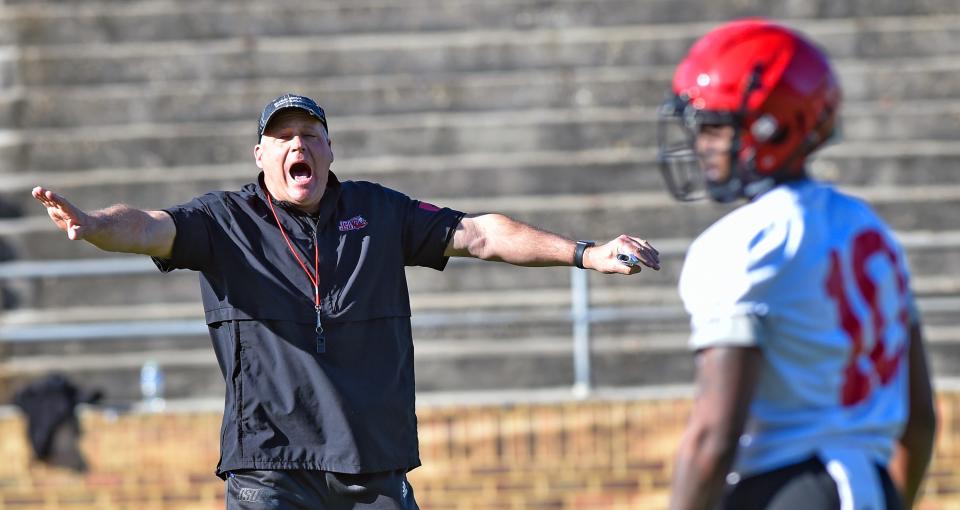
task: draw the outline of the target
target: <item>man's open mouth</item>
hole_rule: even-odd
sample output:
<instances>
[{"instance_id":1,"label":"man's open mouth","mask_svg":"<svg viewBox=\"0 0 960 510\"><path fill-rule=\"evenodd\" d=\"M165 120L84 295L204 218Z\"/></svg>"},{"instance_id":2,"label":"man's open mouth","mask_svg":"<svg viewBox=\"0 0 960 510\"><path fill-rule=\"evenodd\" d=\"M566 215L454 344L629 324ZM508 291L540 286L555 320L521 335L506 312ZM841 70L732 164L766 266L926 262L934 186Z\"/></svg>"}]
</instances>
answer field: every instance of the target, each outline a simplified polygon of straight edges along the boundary
<instances>
[{"instance_id":1,"label":"man's open mouth","mask_svg":"<svg viewBox=\"0 0 960 510\"><path fill-rule=\"evenodd\" d=\"M312 168L306 162L299 162L292 165L289 170L289 175L294 182L304 182L309 180L313 174Z\"/></svg>"}]
</instances>

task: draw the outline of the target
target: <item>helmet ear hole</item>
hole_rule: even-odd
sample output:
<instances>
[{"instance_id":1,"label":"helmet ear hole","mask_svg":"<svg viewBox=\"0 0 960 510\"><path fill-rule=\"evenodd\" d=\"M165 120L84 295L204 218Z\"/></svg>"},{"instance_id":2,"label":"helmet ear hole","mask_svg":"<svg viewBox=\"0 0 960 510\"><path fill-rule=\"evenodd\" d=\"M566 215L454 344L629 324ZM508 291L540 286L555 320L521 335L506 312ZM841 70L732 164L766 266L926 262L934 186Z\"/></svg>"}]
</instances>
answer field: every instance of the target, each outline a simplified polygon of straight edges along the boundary
<instances>
[{"instance_id":1,"label":"helmet ear hole","mask_svg":"<svg viewBox=\"0 0 960 510\"><path fill-rule=\"evenodd\" d=\"M790 127L784 126L776 131L773 136L769 139L767 143L774 145L778 145L783 143L789 138L790 132Z\"/></svg>"},{"instance_id":2,"label":"helmet ear hole","mask_svg":"<svg viewBox=\"0 0 960 510\"><path fill-rule=\"evenodd\" d=\"M774 141L777 137L781 137L781 134L784 130L775 117L769 114L765 114L761 116L750 125L750 133L753 139L760 143L775 143Z\"/></svg>"}]
</instances>

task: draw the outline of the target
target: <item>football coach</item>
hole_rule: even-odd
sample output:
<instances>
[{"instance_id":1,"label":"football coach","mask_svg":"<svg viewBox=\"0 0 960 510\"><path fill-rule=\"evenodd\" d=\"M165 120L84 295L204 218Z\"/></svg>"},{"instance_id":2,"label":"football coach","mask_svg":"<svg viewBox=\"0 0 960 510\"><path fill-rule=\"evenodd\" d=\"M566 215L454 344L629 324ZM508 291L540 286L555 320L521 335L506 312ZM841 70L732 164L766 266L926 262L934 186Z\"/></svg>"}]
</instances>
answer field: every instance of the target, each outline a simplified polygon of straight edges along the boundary
<instances>
[{"instance_id":1,"label":"football coach","mask_svg":"<svg viewBox=\"0 0 960 510\"><path fill-rule=\"evenodd\" d=\"M418 509L405 473L420 465L416 426L411 313L404 266L424 266L442 270L451 256L471 257L523 266L575 266L607 273L636 274L641 266L621 263L617 254L633 255L642 265L659 270L659 254L647 241L624 234L600 246L551 234L499 214L472 215L420 201L372 182L342 181L329 169L334 159L324 110L310 98L289 93L267 103L260 116L254 158L261 174L238 191L215 191L169 209L145 211L119 204L87 213L53 191L38 186L31 192L70 240L84 240L104 250L150 255L160 270L189 269L199 272L205 318L226 386L226 392L217 475L226 480L227 509Z\"/></svg>"}]
</instances>

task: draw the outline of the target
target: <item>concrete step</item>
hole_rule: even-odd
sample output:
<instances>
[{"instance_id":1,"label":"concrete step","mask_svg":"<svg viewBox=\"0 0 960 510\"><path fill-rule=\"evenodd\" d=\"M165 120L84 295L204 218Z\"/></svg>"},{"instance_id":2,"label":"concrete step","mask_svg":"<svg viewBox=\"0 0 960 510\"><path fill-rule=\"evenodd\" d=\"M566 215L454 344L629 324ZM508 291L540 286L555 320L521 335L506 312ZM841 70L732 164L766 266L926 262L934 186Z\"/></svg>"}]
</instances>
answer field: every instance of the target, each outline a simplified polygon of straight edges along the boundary
<instances>
[{"instance_id":1,"label":"concrete step","mask_svg":"<svg viewBox=\"0 0 960 510\"><path fill-rule=\"evenodd\" d=\"M532 340L526 345L493 349L487 342L466 348L418 347L415 362L418 391L454 391L476 389L539 388L573 384L572 351L566 339L543 338ZM111 359L88 356L74 356L66 364L62 358L9 359L3 366L20 365L21 370L0 370L1 387L9 391L7 395L0 394L0 401L8 401L13 391L28 381L52 371L60 372L75 380L83 380L85 388L103 388L106 403L130 403L140 399L139 370L144 361L159 359L165 376L165 397L170 398L194 398L223 396L224 383L211 348L158 353L145 352L116 356ZM623 385L686 382L692 373L692 359L680 341L676 347L653 350L630 348L635 342L596 339L593 357L596 383L603 385Z\"/></svg>"},{"instance_id":2,"label":"concrete step","mask_svg":"<svg viewBox=\"0 0 960 510\"><path fill-rule=\"evenodd\" d=\"M331 118L332 137L337 157L343 159L395 156L415 156L552 151L578 151L653 146L657 135L657 117L652 108L586 108L570 110L533 110L510 112L445 113L439 112L385 116ZM224 123L147 124L109 127L25 130L0 138L0 173L43 172L113 168L142 168L232 164L243 165L253 174L252 147L256 141L252 122ZM930 101L893 103L849 103L843 115L843 138L848 141L894 142L910 140L950 141L960 129L960 102Z\"/></svg>"},{"instance_id":3,"label":"concrete step","mask_svg":"<svg viewBox=\"0 0 960 510\"><path fill-rule=\"evenodd\" d=\"M83 305L95 308L85 314L95 321L100 307L162 303L174 309L161 312L167 314L182 315L183 303L188 303L193 317L203 317L203 308L199 301L199 286L197 274L189 271L180 271L167 275L155 272L140 274L122 274L59 278L53 277L7 280L0 283L7 293L4 302L4 309L21 309L44 308L47 313L60 316L59 320L66 319L71 314L64 314L62 308ZM115 316L125 313L150 315L160 313L131 309L126 312L118 312ZM0 324L8 324L11 316L0 318Z\"/></svg>"},{"instance_id":4,"label":"concrete step","mask_svg":"<svg viewBox=\"0 0 960 510\"><path fill-rule=\"evenodd\" d=\"M597 239L610 239L622 233L635 232L652 241L695 236L732 208L705 202L678 205L664 192L624 192L569 194L502 196L470 198L449 198L441 201L425 196L430 201L472 213L499 212L536 226L573 238L588 236ZM960 185L841 187L845 191L870 201L881 215L898 231L942 231L954 228L960 205ZM9 259L56 260L99 256L103 253L84 242L70 242L43 215L26 218L0 220L0 252Z\"/></svg>"},{"instance_id":5,"label":"concrete step","mask_svg":"<svg viewBox=\"0 0 960 510\"><path fill-rule=\"evenodd\" d=\"M632 189L666 193L660 173L656 168L654 149L599 149L582 151L555 151L511 154L479 153L447 156L363 158L335 162L335 171L342 180L364 180L378 182L416 197L431 197L440 201L468 193L475 197L515 193L542 195L577 191L588 193L619 189ZM138 207L159 208L185 202L212 189L235 190L254 180L259 169L249 164L147 169L96 170L77 172L16 174L7 176L0 182L0 217L43 216L45 212L29 193L38 183L52 188L82 208L97 209L119 200ZM945 156L946 175L955 176L954 168L948 164L960 157L959 148L956 157ZM927 175L903 171L904 176Z\"/></svg>"},{"instance_id":6,"label":"concrete step","mask_svg":"<svg viewBox=\"0 0 960 510\"><path fill-rule=\"evenodd\" d=\"M596 5L580 1L552 1L513 0L509 2L418 1L404 2L312 2L296 1L273 2L269 5L251 2L232 2L228 4L208 2L188 4L177 2L133 2L126 4L86 2L82 7L58 5L31 5L8 7L0 26L7 33L5 42L32 45L80 44L95 42L113 42L217 39L241 35L249 37L292 36L310 36L383 32L459 30L478 27L501 28L507 27L526 28L579 25L612 24L625 15L640 18L643 13L627 0L611 1Z\"/></svg>"},{"instance_id":7,"label":"concrete step","mask_svg":"<svg viewBox=\"0 0 960 510\"><path fill-rule=\"evenodd\" d=\"M0 326L111 321L186 319L203 319L196 274L183 270L172 275L142 274L5 280L3 284L15 297L0 320ZM570 305L570 268L519 268L503 264L453 264L444 273L415 268L408 269L408 280L414 313L433 311L454 313L476 309L527 309L541 307L562 307L566 310ZM664 257L664 269L659 272L646 270L640 275L631 276L591 274L591 301L598 306L633 304L657 305L676 303L676 276L681 266L680 256ZM952 287L960 294L960 279ZM99 289L91 296L90 289Z\"/></svg>"},{"instance_id":8,"label":"concrete step","mask_svg":"<svg viewBox=\"0 0 960 510\"><path fill-rule=\"evenodd\" d=\"M763 16L779 19L956 14L956 5L948 0L913 2L882 1L868 3L800 3L788 1L730 0L685 6L668 0L606 0L601 2L577 0L522 0L475 2L460 0L313 2L300 0L272 2L268 5L250 1L228 3L155 1L125 2L105 1L66 5L60 2L27 2L5 1L5 13L0 19L0 44L38 45L221 38L240 35L251 37L332 35L392 31L432 31L511 27L521 30L544 27L599 26L630 24L717 21L747 16Z\"/></svg>"},{"instance_id":9,"label":"concrete step","mask_svg":"<svg viewBox=\"0 0 960 510\"><path fill-rule=\"evenodd\" d=\"M0 392L0 401L9 402L16 390L28 382L52 372L60 373L75 381L82 382L83 387L90 390L99 389L104 393L103 404L123 404L135 402L140 399L139 373L141 365L148 360L161 360L165 378L165 396L169 398L198 396L213 397L224 395L224 383L211 348L161 352L142 352L118 353L110 356L81 354L71 356L73 360L65 363L63 356L23 358L8 358L0 372Z\"/></svg>"},{"instance_id":10,"label":"concrete step","mask_svg":"<svg viewBox=\"0 0 960 510\"><path fill-rule=\"evenodd\" d=\"M187 80L204 83L244 78L296 78L401 73L459 72L589 66L674 65L694 40L716 24L712 23L685 23L519 30L505 28L433 33L390 33L331 36L300 36L252 38L241 35L198 44L194 41L114 43L29 47L7 54L2 62L6 75L15 76L16 84L27 87L56 84L98 84ZM925 57L951 55L960 42L959 17L948 15L800 21L794 24L821 43L835 59L865 58Z\"/></svg>"},{"instance_id":11,"label":"concrete step","mask_svg":"<svg viewBox=\"0 0 960 510\"><path fill-rule=\"evenodd\" d=\"M336 172L342 179L375 181L417 197L429 196L439 201L469 193L472 197L497 196L507 194L545 195L561 193L600 193L613 190L665 191L653 148L605 148L576 151L552 151L521 153L472 153L446 156L359 158L336 161ZM157 208L185 202L210 190L238 189L255 178L256 167L247 164L171 168L90 170L82 172L22 173L6 176L0 184L0 217L40 216L45 213L28 192L39 183L51 187L81 207L95 209L120 201L140 207ZM960 147L953 141L924 140L893 142L848 141L829 147L812 162L813 173L819 178L841 184L862 187L960 184Z\"/></svg>"},{"instance_id":12,"label":"concrete step","mask_svg":"<svg viewBox=\"0 0 960 510\"><path fill-rule=\"evenodd\" d=\"M294 90L314 97L339 116L406 113L426 111L504 111L551 108L652 106L660 103L669 87L674 66L634 67L589 67L466 73L406 74L288 79L234 80L220 83L170 82L156 88L138 85L54 86L10 90L0 96L0 125L28 128L41 127L101 126L116 124L231 121L256 119L261 104L285 90ZM960 58L953 56L940 57L879 60L874 61L842 60L834 63L843 83L845 102L960 98Z\"/></svg>"},{"instance_id":13,"label":"concrete step","mask_svg":"<svg viewBox=\"0 0 960 510\"><path fill-rule=\"evenodd\" d=\"M197 274L187 271L179 271L165 275L155 270L150 262L143 258L142 270L124 273L81 274L77 276L40 276L9 278L0 283L6 294L4 306L8 311L0 320L0 324L113 320L141 320L155 318L202 317ZM443 273L424 268L408 268L407 277L415 310L446 310L477 307L500 308L539 306L569 306L570 268L524 268L503 264L477 262L465 259L453 259ZM676 285L683 262L683 251L670 248L678 243L672 239L650 239L661 251L661 271L644 270L642 274L627 278L590 272L590 285L594 302L603 304L632 303L660 304L675 301ZM923 294L960 294L960 280L949 277L960 269L960 236L955 230L918 235L938 238L927 245L908 244L908 257L916 279L929 278L917 291ZM155 304L156 308L145 310L136 307ZM907 240L917 238L918 234L905 233ZM43 318L43 314L55 314L53 318ZM16 313L25 314L24 318L17 318ZM76 271L83 271L83 267L76 265Z\"/></svg>"},{"instance_id":14,"label":"concrete step","mask_svg":"<svg viewBox=\"0 0 960 510\"><path fill-rule=\"evenodd\" d=\"M6 315L0 333L4 354L10 356L86 352L114 353L119 352L179 348L202 345L207 331L199 306L191 303L180 305L155 304L103 307L73 305L56 310L28 309L12 311ZM511 289L503 291L454 292L433 296L413 295L415 306L412 322L417 340L428 342L440 338L509 341L542 335L569 336L572 330L569 289L527 291ZM688 331L688 319L675 290L669 289L652 299L642 293L602 289L591 294L591 313L593 334L624 337ZM929 294L923 281L914 286L925 324L936 327L957 325L955 313L960 303L955 280L950 294ZM424 299L445 297L455 305L426 311L422 306Z\"/></svg>"},{"instance_id":15,"label":"concrete step","mask_svg":"<svg viewBox=\"0 0 960 510\"><path fill-rule=\"evenodd\" d=\"M135 306L162 303L174 309L149 312L150 315L202 317L202 308L199 304L199 287L196 273L181 271L170 275L155 274L115 275L63 278L41 278L25 280L8 280L2 283L14 296L8 309L44 310L59 315L57 322L74 320L61 309L81 305L92 307L120 307L110 317L123 320L125 314L146 313L136 310ZM441 274L429 269L408 269L408 284L414 297L413 306L420 309L455 309L475 306L492 307L529 307L533 302L542 305L569 305L569 268L518 268L513 266L484 264L488 267L471 268L466 264L453 264ZM593 283L595 297L605 303L631 300L630 290L644 294L632 298L655 303L657 293L647 297L647 287L675 293L675 280L681 264L680 256L663 259L664 269L659 272L648 270L641 275L629 278L598 274ZM11 317L12 311L0 319L0 325L27 321ZM89 313L90 320L96 320L100 313ZM90 289L98 289L96 295L90 296ZM29 319L38 318L37 314L29 313ZM497 295L509 291L511 296Z\"/></svg>"},{"instance_id":16,"label":"concrete step","mask_svg":"<svg viewBox=\"0 0 960 510\"><path fill-rule=\"evenodd\" d=\"M511 203L494 198L484 200L453 199L448 202L452 207L470 211L499 210L530 224L575 238L583 232L589 232L598 239L610 238L622 232L641 232L648 239L679 236L694 236L716 221L728 208L708 203L699 203L676 206L658 195L625 193L583 196L528 197L523 204ZM960 210L960 187L950 186L916 187L906 188L847 188L854 194L870 201L879 214L896 230L902 231L951 229Z\"/></svg>"},{"instance_id":17,"label":"concrete step","mask_svg":"<svg viewBox=\"0 0 960 510\"><path fill-rule=\"evenodd\" d=\"M195 316L173 319L151 318L147 313L139 320L127 316L113 322L89 322L77 321L69 323L5 324L0 332L4 357L24 357L84 354L104 356L127 352L162 351L197 348L209 344L203 317ZM446 341L463 342L468 346L487 341L494 342L496 348L511 348L512 343L544 335L570 337L572 330L569 307L558 307L548 303L538 306L529 304L508 309L492 309L482 304L471 309L450 309L439 311L415 311L412 320L414 336L419 345L446 345ZM597 302L591 312L594 321L592 329L596 335L647 335L669 331L686 332L687 318L679 304L660 305L631 303L627 306L604 306ZM81 311L81 307L65 309L68 315ZM103 321L110 319L104 316L109 309L97 313ZM948 298L930 299L934 304L944 302ZM145 305L139 308L148 311L158 307ZM516 299L516 292L506 297ZM15 313L12 318L24 315Z\"/></svg>"},{"instance_id":18,"label":"concrete step","mask_svg":"<svg viewBox=\"0 0 960 510\"><path fill-rule=\"evenodd\" d=\"M182 271L180 281L171 282L171 277L149 274L139 275L118 275L111 280L100 277L49 278L26 280L8 280L3 284L14 298L6 302L6 310L0 321L0 327L13 328L36 325L44 325L165 320L202 321L203 315L195 275ZM480 270L455 265L442 275L428 273L426 269L408 271L413 314L427 313L452 314L472 311L527 310L548 307L568 310L571 304L569 269L518 269L507 266L487 264ZM682 264L678 257L664 259L661 272L647 271L639 276L628 277L590 273L590 301L593 306L680 306L676 285ZM954 269L958 261L954 250L909 250L908 255L912 268L912 288L920 298L960 296L960 279L944 276L944 269ZM136 281L136 285L153 287L148 296L137 295L128 289L137 288L124 280ZM92 287L99 290L92 296L89 291ZM49 292L36 292L37 287Z\"/></svg>"},{"instance_id":19,"label":"concrete step","mask_svg":"<svg viewBox=\"0 0 960 510\"><path fill-rule=\"evenodd\" d=\"M113 358L120 355L142 355L147 356L151 353L157 353L187 351L210 351L203 355L205 359L213 356L211 341L205 332L202 315L188 321L194 323L194 332L179 334L166 334L158 328L148 331L141 330L140 335L103 335L92 338L52 338L29 340L4 341L0 346L4 360L23 359L47 360L43 362L57 363L56 358L60 358L59 363L63 363L64 358L89 357L87 364L95 364L97 359L108 364L116 362ZM53 368L47 365L39 366L18 364L6 366L8 371L24 370L34 372ZM9 334L12 328L4 324L4 334Z\"/></svg>"},{"instance_id":20,"label":"concrete step","mask_svg":"<svg viewBox=\"0 0 960 510\"><path fill-rule=\"evenodd\" d=\"M37 216L25 219L9 220L0 220L0 260L5 261L16 259L27 260L93 258L102 257L108 254L87 243L63 243L66 239L63 233L51 228L50 219Z\"/></svg>"},{"instance_id":21,"label":"concrete step","mask_svg":"<svg viewBox=\"0 0 960 510\"><path fill-rule=\"evenodd\" d=\"M505 325L414 329L418 378L422 389L437 390L447 386L467 390L481 379L483 388L529 387L563 383L551 378L569 372L572 356L573 342L569 323L553 320L540 325L519 323L511 330ZM212 350L206 336L152 340L148 346L134 338L123 341L83 340L4 345L4 362L0 364L0 381L32 377L45 373L61 371L83 372L92 374L128 371L131 379L125 386L136 384L136 370L147 360L158 361L169 374L179 370L202 367L208 382L200 384L180 383L173 386L199 392L172 396L199 396L220 379ZM603 380L620 384L648 383L670 379L655 361L665 352L685 352L689 330L685 319L662 320L655 328L649 319L627 319L596 324L591 329L591 350L595 364L613 364L619 355L626 358L621 368L605 373ZM955 319L944 324L938 321L945 314L940 314L925 322L925 337L938 376L958 376L956 360L936 358L941 353L952 352L960 346L960 328ZM498 360L508 366L546 361L545 367L526 366L527 383L519 381L496 368ZM447 374L442 382L432 378L435 372ZM567 368L550 365L551 359ZM458 371L461 384L453 382ZM643 360L654 361L649 369ZM627 361L640 361L642 365L632 365ZM468 368L479 363L483 369ZM572 381L572 376L559 376ZM128 390L137 392L136 385Z\"/></svg>"},{"instance_id":22,"label":"concrete step","mask_svg":"<svg viewBox=\"0 0 960 510\"><path fill-rule=\"evenodd\" d=\"M572 363L572 345L568 337L537 336L518 341L507 342L492 340L481 341L445 340L418 342L415 362L418 391L445 391L542 388L570 385L574 382ZM7 400L10 394L27 381L55 370L77 380L83 380L86 388L103 388L107 403L129 403L139 399L139 367L149 359L159 361L165 374L166 398L197 398L222 396L224 384L210 348L121 354L105 357L101 355L43 356L8 358L0 367L1 387L8 391L0 400ZM686 347L686 334L666 333L639 338L595 336L592 343L593 382L600 386L625 386L688 383L693 380L693 357ZM956 328L928 328L928 353L934 375L938 377L956 376L960 360L960 330Z\"/></svg>"}]
</instances>

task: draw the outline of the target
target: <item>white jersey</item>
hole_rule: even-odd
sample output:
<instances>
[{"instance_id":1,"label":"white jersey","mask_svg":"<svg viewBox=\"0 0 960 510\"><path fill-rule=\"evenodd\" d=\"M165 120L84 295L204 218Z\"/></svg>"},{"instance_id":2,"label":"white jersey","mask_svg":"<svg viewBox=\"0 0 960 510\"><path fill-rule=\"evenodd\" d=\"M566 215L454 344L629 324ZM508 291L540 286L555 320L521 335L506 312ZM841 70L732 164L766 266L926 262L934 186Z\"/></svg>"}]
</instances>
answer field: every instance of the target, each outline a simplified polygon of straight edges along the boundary
<instances>
[{"instance_id":1,"label":"white jersey","mask_svg":"<svg viewBox=\"0 0 960 510\"><path fill-rule=\"evenodd\" d=\"M817 456L826 462L843 450L885 465L907 416L909 323L915 313L904 252L882 220L863 202L836 191L832 186L810 180L779 186L727 215L704 232L690 247L680 281L680 292L692 323L691 347L697 350L715 346L757 346L762 352L764 361L734 469L745 477Z\"/></svg>"}]
</instances>

